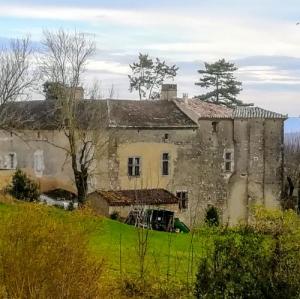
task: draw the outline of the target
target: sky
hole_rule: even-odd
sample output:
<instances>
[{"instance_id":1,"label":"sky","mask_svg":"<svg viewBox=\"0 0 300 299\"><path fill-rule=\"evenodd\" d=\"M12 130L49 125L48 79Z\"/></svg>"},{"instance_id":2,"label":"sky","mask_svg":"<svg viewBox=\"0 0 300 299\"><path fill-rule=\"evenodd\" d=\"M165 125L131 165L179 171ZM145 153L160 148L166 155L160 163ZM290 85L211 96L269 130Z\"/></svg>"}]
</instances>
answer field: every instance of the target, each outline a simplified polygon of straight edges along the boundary
<instances>
[{"instance_id":1,"label":"sky","mask_svg":"<svg viewBox=\"0 0 300 299\"><path fill-rule=\"evenodd\" d=\"M206 92L194 84L198 79L197 70L203 68L203 62L214 62L222 57L233 62L239 67L237 78L243 82L243 90L239 96L241 100L253 103L257 106L292 116L300 116L300 25L295 25L300 19L300 0L184 0L153 0L149 1L133 0L80 0L6 1L0 0L0 44L6 44L8 39L21 37L30 34L33 43L38 45L42 38L43 30L55 30L61 28L84 32L97 43L97 51L89 63L85 81L87 85L95 79L101 81L104 96L113 83L115 90L115 98L137 99L137 94L129 92L128 75L130 71L128 64L136 60L139 52L146 53L153 57L158 57L170 64L175 64L180 67L175 81L178 86L178 96L187 93L190 97Z\"/></svg>"}]
</instances>

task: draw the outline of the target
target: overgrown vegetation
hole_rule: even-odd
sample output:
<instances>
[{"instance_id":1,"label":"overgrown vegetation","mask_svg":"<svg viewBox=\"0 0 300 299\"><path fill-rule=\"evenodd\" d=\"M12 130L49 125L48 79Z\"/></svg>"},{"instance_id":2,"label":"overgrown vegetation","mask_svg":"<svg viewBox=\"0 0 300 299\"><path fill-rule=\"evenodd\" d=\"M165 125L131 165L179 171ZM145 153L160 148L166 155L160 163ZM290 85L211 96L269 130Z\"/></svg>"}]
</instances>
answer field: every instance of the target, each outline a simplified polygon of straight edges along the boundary
<instances>
[{"instance_id":1,"label":"overgrown vegetation","mask_svg":"<svg viewBox=\"0 0 300 299\"><path fill-rule=\"evenodd\" d=\"M297 198L293 198L294 189L298 187L298 192L297 196L300 201L300 137L299 133L291 133L285 135L285 165L286 177L287 177L285 186L284 195L283 208L289 208L294 209L297 204Z\"/></svg>"},{"instance_id":2,"label":"overgrown vegetation","mask_svg":"<svg viewBox=\"0 0 300 299\"><path fill-rule=\"evenodd\" d=\"M11 195L20 200L28 201L30 202L37 201L39 197L40 193L39 187L37 183L29 178L22 170L18 169L17 169L12 178L12 182L10 188L9 186L9 191Z\"/></svg>"},{"instance_id":3,"label":"overgrown vegetation","mask_svg":"<svg viewBox=\"0 0 300 299\"><path fill-rule=\"evenodd\" d=\"M1 298L94 298L100 298L100 277L102 270L102 264L101 259L92 256L88 248L88 241L86 233L83 228L75 224L81 218L75 212L72 217L68 218L68 222L58 218L49 217L49 209L41 206L27 204L26 209L16 210L0 222L0 285L2 293Z\"/></svg>"},{"instance_id":4,"label":"overgrown vegetation","mask_svg":"<svg viewBox=\"0 0 300 299\"><path fill-rule=\"evenodd\" d=\"M210 226L215 225L213 226L218 226L219 224L219 216L217 208L213 206L212 206L208 208L206 212L205 222Z\"/></svg>"},{"instance_id":5,"label":"overgrown vegetation","mask_svg":"<svg viewBox=\"0 0 300 299\"><path fill-rule=\"evenodd\" d=\"M261 208L256 209L249 225L232 228L203 225L189 234L165 233L132 227L110 219L103 219L95 216L87 209L70 212L35 204L18 201L10 203L5 200L6 204L0 204L0 288L4 297L15 298L94 298L159 298L190 298L194 295L199 298L293 298L299 297L300 243L300 221L293 211L267 211ZM105 256L105 264L101 263Z\"/></svg>"},{"instance_id":6,"label":"overgrown vegetation","mask_svg":"<svg viewBox=\"0 0 300 299\"><path fill-rule=\"evenodd\" d=\"M218 231L214 239L212 249L200 261L195 287L195 296L198 298L299 298L300 292L300 279L299 275L300 267L300 222L298 216L292 211L283 212L279 211L270 211L260 208L255 210L253 222L249 225L223 231Z\"/></svg>"}]
</instances>

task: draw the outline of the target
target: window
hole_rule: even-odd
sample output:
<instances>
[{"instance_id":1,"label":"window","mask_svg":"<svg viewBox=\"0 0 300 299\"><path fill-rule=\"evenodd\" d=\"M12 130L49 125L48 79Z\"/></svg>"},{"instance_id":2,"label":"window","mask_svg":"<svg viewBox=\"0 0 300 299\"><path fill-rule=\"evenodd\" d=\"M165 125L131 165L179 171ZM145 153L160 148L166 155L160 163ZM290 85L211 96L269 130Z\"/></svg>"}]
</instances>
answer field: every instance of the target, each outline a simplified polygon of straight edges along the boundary
<instances>
[{"instance_id":1,"label":"window","mask_svg":"<svg viewBox=\"0 0 300 299\"><path fill-rule=\"evenodd\" d=\"M167 132L164 136L164 139L167 140L169 139L169 134Z\"/></svg>"},{"instance_id":2,"label":"window","mask_svg":"<svg viewBox=\"0 0 300 299\"><path fill-rule=\"evenodd\" d=\"M34 169L36 176L40 177L41 175L42 177L45 166L44 168L44 158L43 151L41 150L36 150L34 153Z\"/></svg>"},{"instance_id":3,"label":"window","mask_svg":"<svg viewBox=\"0 0 300 299\"><path fill-rule=\"evenodd\" d=\"M162 175L167 175L165 176L169 175L169 153L163 153L162 156Z\"/></svg>"},{"instance_id":4,"label":"window","mask_svg":"<svg viewBox=\"0 0 300 299\"><path fill-rule=\"evenodd\" d=\"M216 133L217 131L218 122L212 122L212 129L213 133Z\"/></svg>"},{"instance_id":5,"label":"window","mask_svg":"<svg viewBox=\"0 0 300 299\"><path fill-rule=\"evenodd\" d=\"M233 164L233 155L232 151L226 151L224 155L224 166L225 172L232 172Z\"/></svg>"},{"instance_id":6,"label":"window","mask_svg":"<svg viewBox=\"0 0 300 299\"><path fill-rule=\"evenodd\" d=\"M96 178L94 174L90 174L87 179L87 183L88 189L89 192L94 191L96 188Z\"/></svg>"},{"instance_id":7,"label":"window","mask_svg":"<svg viewBox=\"0 0 300 299\"><path fill-rule=\"evenodd\" d=\"M5 156L5 160L3 166L4 169L16 169L17 165L17 158L16 153L9 153Z\"/></svg>"},{"instance_id":8,"label":"window","mask_svg":"<svg viewBox=\"0 0 300 299\"><path fill-rule=\"evenodd\" d=\"M129 157L128 160L128 175L131 176L140 176L140 157Z\"/></svg>"},{"instance_id":9,"label":"window","mask_svg":"<svg viewBox=\"0 0 300 299\"><path fill-rule=\"evenodd\" d=\"M15 161L15 154L14 153L10 153L9 156L9 167L10 169L14 169Z\"/></svg>"},{"instance_id":10,"label":"window","mask_svg":"<svg viewBox=\"0 0 300 299\"><path fill-rule=\"evenodd\" d=\"M179 199L179 208L180 210L184 210L188 208L188 192L186 191L177 191L176 193L176 197L180 198Z\"/></svg>"}]
</instances>

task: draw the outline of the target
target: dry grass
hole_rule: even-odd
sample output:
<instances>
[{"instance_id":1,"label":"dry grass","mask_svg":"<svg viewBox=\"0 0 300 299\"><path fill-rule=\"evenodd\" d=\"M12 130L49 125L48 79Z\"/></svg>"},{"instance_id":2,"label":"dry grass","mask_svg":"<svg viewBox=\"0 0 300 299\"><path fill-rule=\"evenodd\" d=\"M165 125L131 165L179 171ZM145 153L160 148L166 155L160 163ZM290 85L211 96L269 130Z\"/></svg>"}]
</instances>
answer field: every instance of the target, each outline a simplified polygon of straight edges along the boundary
<instances>
[{"instance_id":1,"label":"dry grass","mask_svg":"<svg viewBox=\"0 0 300 299\"><path fill-rule=\"evenodd\" d=\"M1 254L0 265L0 290L2 290L2 296L9 298L59 298L101 298L101 276L103 268L103 261L97 257L93 256L88 249L88 242L87 235L82 227L76 225L76 214L71 217L68 222L49 216L49 210L37 205L24 204L26 209L17 210L11 213L10 217L6 217L1 223L0 230L0 250Z\"/></svg>"}]
</instances>

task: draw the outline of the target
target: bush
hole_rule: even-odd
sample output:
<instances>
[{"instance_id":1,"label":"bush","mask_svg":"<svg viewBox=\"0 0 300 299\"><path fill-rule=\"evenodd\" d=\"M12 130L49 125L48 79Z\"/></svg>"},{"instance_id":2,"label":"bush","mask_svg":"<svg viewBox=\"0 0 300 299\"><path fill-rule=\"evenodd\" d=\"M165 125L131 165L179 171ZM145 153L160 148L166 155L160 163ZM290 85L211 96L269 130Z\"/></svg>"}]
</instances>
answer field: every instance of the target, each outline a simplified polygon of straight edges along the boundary
<instances>
[{"instance_id":1,"label":"bush","mask_svg":"<svg viewBox=\"0 0 300 299\"><path fill-rule=\"evenodd\" d=\"M236 229L220 230L218 235L215 237L213 249L200 262L196 280L194 293L197 298L299 298L300 294L300 254L299 250L300 246L300 221L297 215L291 211L287 212L283 212L279 211L269 212L263 209L259 209L254 212L254 218L252 224L248 226L242 226Z\"/></svg>"},{"instance_id":2,"label":"bush","mask_svg":"<svg viewBox=\"0 0 300 299\"><path fill-rule=\"evenodd\" d=\"M24 172L19 169L18 169L13 176L12 181L12 183L9 189L11 195L20 200L29 201L29 202L36 201L38 200L40 193L38 184L29 178L28 177Z\"/></svg>"},{"instance_id":3,"label":"bush","mask_svg":"<svg viewBox=\"0 0 300 299\"><path fill-rule=\"evenodd\" d=\"M110 219L115 220L119 220L120 218L119 212L117 211L113 211L110 215Z\"/></svg>"},{"instance_id":4,"label":"bush","mask_svg":"<svg viewBox=\"0 0 300 299\"><path fill-rule=\"evenodd\" d=\"M4 290L5 298L93 298L100 298L100 285L99 281L102 267L102 262L92 256L88 249L88 240L85 232L81 227L77 225L78 219L75 213L70 217L70 221L49 215L51 209L40 206L33 206L28 204L21 210L15 212L11 215L5 221L1 221L0 232L1 243L0 244L0 290Z\"/></svg>"},{"instance_id":5,"label":"bush","mask_svg":"<svg viewBox=\"0 0 300 299\"><path fill-rule=\"evenodd\" d=\"M74 210L74 202L72 201L71 200L68 204L67 210L72 211Z\"/></svg>"},{"instance_id":6,"label":"bush","mask_svg":"<svg viewBox=\"0 0 300 299\"><path fill-rule=\"evenodd\" d=\"M218 226L219 224L219 217L217 208L213 206L210 206L206 212L205 222L210 226Z\"/></svg>"}]
</instances>

